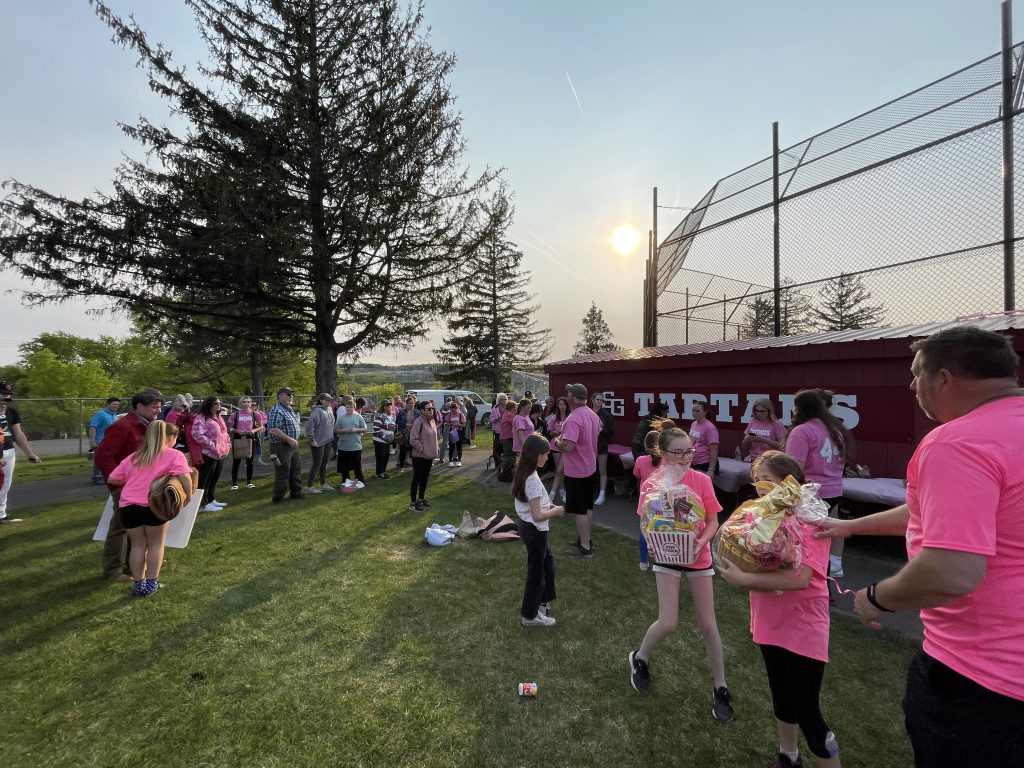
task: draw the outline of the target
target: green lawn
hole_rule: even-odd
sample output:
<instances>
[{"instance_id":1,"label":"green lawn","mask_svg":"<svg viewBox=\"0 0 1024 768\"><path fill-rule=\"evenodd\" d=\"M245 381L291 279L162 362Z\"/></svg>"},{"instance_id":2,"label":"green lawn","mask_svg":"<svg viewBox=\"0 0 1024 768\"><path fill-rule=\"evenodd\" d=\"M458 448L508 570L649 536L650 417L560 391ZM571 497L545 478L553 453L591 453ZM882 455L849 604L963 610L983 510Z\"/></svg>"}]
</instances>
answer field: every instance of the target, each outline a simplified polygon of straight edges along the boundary
<instances>
[{"instance_id":1,"label":"green lawn","mask_svg":"<svg viewBox=\"0 0 1024 768\"><path fill-rule=\"evenodd\" d=\"M16 479L18 483L52 479L62 477L80 477L87 478L91 477L93 465L91 454L80 455L48 456L42 456L42 461L38 464L31 463L19 449L16 467Z\"/></svg>"},{"instance_id":2,"label":"green lawn","mask_svg":"<svg viewBox=\"0 0 1024 768\"><path fill-rule=\"evenodd\" d=\"M329 494L272 507L266 479L218 515L202 515L187 550L168 550L164 590L145 600L130 599L128 585L106 585L99 579L100 545L90 540L99 511L94 501L51 507L0 531L0 645L4 718L0 766L374 766L755 766L774 755L774 728L760 656L749 640L746 598L719 582L718 611L738 720L722 727L710 717L710 678L688 601L684 596L680 630L652 658L653 692L643 699L629 687L626 657L657 613L653 577L636 569L635 543L607 531L597 533L598 558L582 562L560 555L572 537L566 521L556 521L553 542L559 569L554 629L523 629L517 621L525 559L521 544L466 541L438 550L423 544L423 528L432 521L457 523L464 508L480 514L509 506L509 496L457 478L437 478L427 491L436 508L426 515L406 512L408 473L353 495ZM840 738L847 766L907 766L911 761L898 704L912 643L836 619L824 697L825 712ZM540 684L537 700L520 703L515 686L523 680Z\"/></svg>"}]
</instances>

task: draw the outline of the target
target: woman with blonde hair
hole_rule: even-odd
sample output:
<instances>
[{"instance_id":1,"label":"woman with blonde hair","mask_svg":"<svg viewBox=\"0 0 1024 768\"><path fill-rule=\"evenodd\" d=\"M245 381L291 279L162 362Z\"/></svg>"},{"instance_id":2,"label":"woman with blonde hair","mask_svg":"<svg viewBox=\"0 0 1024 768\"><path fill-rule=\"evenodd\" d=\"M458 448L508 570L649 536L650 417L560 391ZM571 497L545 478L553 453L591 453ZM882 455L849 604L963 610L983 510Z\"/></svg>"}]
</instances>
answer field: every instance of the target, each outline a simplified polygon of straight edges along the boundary
<instances>
[{"instance_id":1,"label":"woman with blonde hair","mask_svg":"<svg viewBox=\"0 0 1024 768\"><path fill-rule=\"evenodd\" d=\"M143 441L135 452L121 461L108 478L108 485L121 487L117 500L120 513L130 541L129 565L133 581L133 595L137 597L149 596L160 588L159 573L162 562L167 524L154 515L149 505L149 491L153 482L162 476L175 475L187 488L192 489L190 469L184 455L173 448L178 432L176 425L156 419L148 424Z\"/></svg>"},{"instance_id":2,"label":"woman with blonde hair","mask_svg":"<svg viewBox=\"0 0 1024 768\"><path fill-rule=\"evenodd\" d=\"M252 446L247 457L234 456L231 468L231 482L230 491L238 490L238 476L241 463L244 459L246 466L246 488L253 489L257 486L252 482L253 474L253 461L259 434L265 430L265 423L254 409L252 398L248 396L243 396L238 400L239 410L229 416L227 423L232 439L248 439L252 441Z\"/></svg>"},{"instance_id":3,"label":"woman with blonde hair","mask_svg":"<svg viewBox=\"0 0 1024 768\"><path fill-rule=\"evenodd\" d=\"M752 418L744 432L740 447L744 455L749 455L751 461L755 461L768 450L778 450L781 446L786 434L786 430L775 414L772 402L767 398L760 398L753 403L752 410Z\"/></svg>"}]
</instances>

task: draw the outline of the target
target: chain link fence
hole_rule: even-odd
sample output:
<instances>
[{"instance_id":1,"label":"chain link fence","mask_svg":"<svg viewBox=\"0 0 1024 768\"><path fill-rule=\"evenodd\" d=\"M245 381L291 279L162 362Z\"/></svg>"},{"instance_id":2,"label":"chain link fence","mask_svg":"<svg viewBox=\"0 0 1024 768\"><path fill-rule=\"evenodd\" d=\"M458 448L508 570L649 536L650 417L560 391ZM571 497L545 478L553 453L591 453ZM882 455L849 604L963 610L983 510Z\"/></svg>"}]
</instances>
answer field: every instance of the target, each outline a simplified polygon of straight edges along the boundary
<instances>
[{"instance_id":1,"label":"chain link fence","mask_svg":"<svg viewBox=\"0 0 1024 768\"><path fill-rule=\"evenodd\" d=\"M776 153L718 181L658 247L656 344L680 344L774 335L775 248L779 254L781 335L824 330L919 323L971 314L997 312L1024 304L1024 285L1012 284L1011 303L1004 294L1004 262L1009 254L1014 265L1020 263L1021 247L1016 233L1024 211L1024 191L1019 183L1012 190L1013 238L1004 240L1003 131L1008 129L1013 140L1012 164L1016 176L1024 172L1024 118L1020 115L1022 44L1009 48L1011 109L1005 110L1001 52ZM843 286L864 289L857 308L871 311L856 317L837 316L835 295Z\"/></svg>"}]
</instances>

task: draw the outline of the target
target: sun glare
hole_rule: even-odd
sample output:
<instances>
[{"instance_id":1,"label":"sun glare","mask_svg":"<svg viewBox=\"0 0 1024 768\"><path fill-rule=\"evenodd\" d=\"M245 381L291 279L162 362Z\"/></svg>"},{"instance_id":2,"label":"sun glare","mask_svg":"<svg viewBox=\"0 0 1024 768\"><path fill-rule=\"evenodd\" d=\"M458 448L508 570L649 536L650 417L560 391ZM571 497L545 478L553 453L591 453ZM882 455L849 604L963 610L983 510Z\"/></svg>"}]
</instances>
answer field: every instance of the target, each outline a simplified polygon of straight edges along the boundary
<instances>
[{"instance_id":1,"label":"sun glare","mask_svg":"<svg viewBox=\"0 0 1024 768\"><path fill-rule=\"evenodd\" d=\"M640 234L636 228L628 224L624 224L617 227L613 232L610 239L611 245L615 252L621 255L631 255L636 251L640 241Z\"/></svg>"}]
</instances>

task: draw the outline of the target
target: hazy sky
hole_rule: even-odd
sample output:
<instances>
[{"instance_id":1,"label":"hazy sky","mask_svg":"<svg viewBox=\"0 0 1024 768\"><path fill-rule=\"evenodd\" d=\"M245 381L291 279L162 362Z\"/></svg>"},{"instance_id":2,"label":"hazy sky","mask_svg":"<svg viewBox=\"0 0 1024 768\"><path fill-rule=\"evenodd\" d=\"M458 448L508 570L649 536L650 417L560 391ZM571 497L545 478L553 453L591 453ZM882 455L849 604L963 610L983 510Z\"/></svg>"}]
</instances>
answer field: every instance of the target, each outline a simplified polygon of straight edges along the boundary
<instances>
[{"instance_id":1,"label":"hazy sky","mask_svg":"<svg viewBox=\"0 0 1024 768\"><path fill-rule=\"evenodd\" d=\"M503 167L518 210L510 235L521 246L541 308L536 319L555 333L554 360L568 357L591 299L597 302L621 346L640 345L643 267L651 218L651 188L657 185L663 206L692 206L716 180L771 153L771 122L778 119L784 147L999 50L999 3L995 0L733 0L557 0L427 0L425 12L433 46L456 53L458 64L450 82L463 116L471 168ZM4 72L0 116L0 178L13 178L76 198L107 188L122 154L140 154L116 126L144 114L159 123L167 106L150 92L132 54L109 43L110 33L83 0L0 0L0 71ZM84 336L127 332L127 324L111 316L90 317L81 303L30 309L21 306L16 275L4 271L3 323L0 327L0 364L15 362L17 345L46 330L67 330ZM110 0L117 13L133 13L150 36L171 48L178 63L192 64L205 54L188 9L176 0ZM431 361L437 337L408 351L379 349L363 359L382 363ZM639 250L630 257L615 253L608 242L613 229L629 223L643 233ZM665 237L684 212L662 209L658 229Z\"/></svg>"}]
</instances>

